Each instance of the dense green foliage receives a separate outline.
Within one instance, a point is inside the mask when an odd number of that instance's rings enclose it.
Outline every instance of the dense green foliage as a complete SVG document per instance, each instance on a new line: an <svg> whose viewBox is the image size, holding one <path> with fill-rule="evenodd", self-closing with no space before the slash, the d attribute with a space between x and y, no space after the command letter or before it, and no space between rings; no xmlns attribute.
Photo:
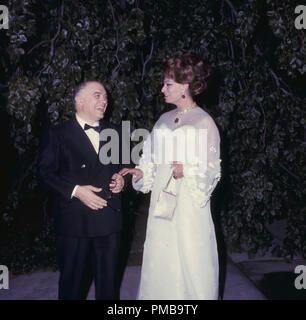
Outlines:
<svg viewBox="0 0 306 320"><path fill-rule="evenodd" d="M106 0L68 1L10 0L9 4L10 12L10 29L5 31L9 44L1 56L1 67L5 72L9 86L7 110L12 117L11 135L18 153L13 182L5 210L1 217L1 227L4 243L10 243L2 248L6 261L0 261L17 270L25 270L48 263L54 253L51 223L50 202L36 182L35 164L40 135L46 125L60 122L73 116L72 91L75 85L84 80L96 79L104 83L111 98L112 111L110 119L118 124L122 120L130 120L132 129L142 127L150 129L160 113L166 110L160 91L162 80L161 64L173 54L194 51L211 63L222 77L221 89L203 97L206 107L213 116L222 133L224 158L223 165L224 179L221 198L220 215L223 231L230 249L247 250L251 255L272 248L275 254L290 257L297 253L306 253L306 228L303 198L305 194L301 169L304 164L303 149L306 64L305 31L294 28L294 10L299 1L291 1L229 0L211 1L189 0ZM287 218L287 233L283 242L276 245L266 227L268 223L281 218Z"/></svg>

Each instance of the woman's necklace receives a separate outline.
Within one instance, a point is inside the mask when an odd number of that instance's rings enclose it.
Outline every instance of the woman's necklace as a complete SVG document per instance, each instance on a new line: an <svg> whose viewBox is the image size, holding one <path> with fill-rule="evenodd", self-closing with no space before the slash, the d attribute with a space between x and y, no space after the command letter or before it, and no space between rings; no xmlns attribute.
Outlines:
<svg viewBox="0 0 306 320"><path fill-rule="evenodd" d="M195 108L196 103L194 102L192 105L186 108L182 111L178 111L176 117L174 121L174 123L178 125L180 123L181 117L182 115Z"/></svg>

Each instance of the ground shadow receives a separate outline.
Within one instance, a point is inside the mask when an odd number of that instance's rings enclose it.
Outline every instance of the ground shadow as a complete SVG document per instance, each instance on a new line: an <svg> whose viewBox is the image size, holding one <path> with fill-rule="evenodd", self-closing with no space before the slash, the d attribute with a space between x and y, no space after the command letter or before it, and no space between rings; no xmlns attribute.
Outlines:
<svg viewBox="0 0 306 320"><path fill-rule="evenodd" d="M299 290L295 288L295 280L298 275L292 272L273 272L265 274L259 283L259 286L266 297L270 300L306 300L306 289L301 289Z"/></svg>

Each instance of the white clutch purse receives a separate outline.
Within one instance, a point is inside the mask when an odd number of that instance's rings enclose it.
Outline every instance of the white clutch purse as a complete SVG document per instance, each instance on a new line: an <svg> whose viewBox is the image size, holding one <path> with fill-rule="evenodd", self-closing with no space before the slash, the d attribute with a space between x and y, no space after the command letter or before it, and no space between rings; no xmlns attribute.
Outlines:
<svg viewBox="0 0 306 320"><path fill-rule="evenodd" d="M174 179L174 178L171 170L171 175L165 187L161 190L154 208L153 216L158 218L162 218L170 220L172 219L177 203L177 198L181 179Z"/></svg>

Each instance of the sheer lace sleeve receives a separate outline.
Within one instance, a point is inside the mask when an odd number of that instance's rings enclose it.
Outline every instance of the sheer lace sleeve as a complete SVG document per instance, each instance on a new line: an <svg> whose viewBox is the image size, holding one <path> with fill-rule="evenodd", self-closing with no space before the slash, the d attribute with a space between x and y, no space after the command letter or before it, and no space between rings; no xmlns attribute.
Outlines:
<svg viewBox="0 0 306 320"><path fill-rule="evenodd" d="M156 164L153 163L152 142L152 134L150 134L145 141L143 147L143 153L140 159L139 163L135 168L142 170L143 174L142 178L136 182L132 182L135 190L140 191L144 193L147 193L151 191L153 186L154 180L156 173Z"/></svg>
<svg viewBox="0 0 306 320"><path fill-rule="evenodd" d="M206 145L204 151L207 155L207 161L198 161L196 164L192 165L188 163L184 165L184 178L186 182L192 198L195 204L199 207L205 207L207 203L210 198L213 191L221 177L221 169L220 162L221 164L220 153L220 138L218 130L213 120L209 117L205 117L205 118L201 123L199 129L207 129L207 147Z"/></svg>

